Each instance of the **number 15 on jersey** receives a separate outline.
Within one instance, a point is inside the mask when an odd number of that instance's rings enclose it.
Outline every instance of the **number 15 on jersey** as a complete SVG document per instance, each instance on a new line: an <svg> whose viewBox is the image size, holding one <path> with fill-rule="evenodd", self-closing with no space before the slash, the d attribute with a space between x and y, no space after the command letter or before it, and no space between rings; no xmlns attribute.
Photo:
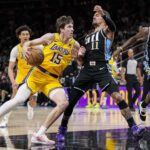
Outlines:
<svg viewBox="0 0 150 150"><path fill-rule="evenodd" d="M52 62L56 64L60 64L61 60L63 56L62 55L55 52L54 53L51 59L49 60Z"/></svg>

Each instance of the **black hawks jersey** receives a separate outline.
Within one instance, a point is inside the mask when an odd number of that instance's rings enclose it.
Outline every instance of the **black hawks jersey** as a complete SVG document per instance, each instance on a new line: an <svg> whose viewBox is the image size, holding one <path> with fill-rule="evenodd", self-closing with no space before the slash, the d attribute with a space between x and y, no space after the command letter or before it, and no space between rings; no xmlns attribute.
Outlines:
<svg viewBox="0 0 150 150"><path fill-rule="evenodd" d="M146 46L144 54L144 62L143 60L144 70L146 70L149 66L150 68L150 26L149 28L148 35L147 39Z"/></svg>
<svg viewBox="0 0 150 150"><path fill-rule="evenodd" d="M86 36L85 41L85 46L86 50L85 57L84 59L85 63L91 61L104 62L108 62L110 60L111 56L111 49L112 41L106 37L102 29L100 31L94 32Z"/></svg>

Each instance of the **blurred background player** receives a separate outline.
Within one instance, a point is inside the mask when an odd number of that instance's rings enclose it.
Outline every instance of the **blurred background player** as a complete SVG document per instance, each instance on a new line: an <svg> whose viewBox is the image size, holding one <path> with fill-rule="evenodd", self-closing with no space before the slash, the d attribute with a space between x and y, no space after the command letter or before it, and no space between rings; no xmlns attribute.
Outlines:
<svg viewBox="0 0 150 150"><path fill-rule="evenodd" d="M142 102L146 101L147 98L147 104L148 102L148 98L149 100L148 96L147 96L150 90L150 83L149 79L150 81L150 75L149 77L150 73L150 68L149 70L150 66L149 60L150 58L150 48L149 44L150 45L148 41L148 38L150 38L150 29L149 29L150 27L149 27L147 32L148 32L147 40L146 44L147 44L145 48L147 50L145 50L143 63L142 72L144 76L143 79L144 79L143 84L143 92L141 102L142 100L141 105L142 103ZM145 121L145 117L144 115L146 115L146 109L142 109L144 110L143 114L144 114L143 117L141 115L142 120ZM139 28L142 30L145 28L141 27Z"/></svg>
<svg viewBox="0 0 150 150"><path fill-rule="evenodd" d="M19 44L18 44L11 50L9 63L8 70L9 79L10 79L12 86L12 99L15 96L19 85L23 83L21 82L24 82L26 76L31 68L31 66L27 64L27 63L23 57L22 51L22 47L25 42L28 41L29 41L31 34L32 36L32 30L26 25L25 25L18 27L16 30L16 35L20 42ZM27 112L28 119L32 119L34 114L33 109L36 105L36 103L37 95L34 95L30 97L28 103L27 102L28 110L28 114ZM6 127L8 123L8 118L9 120L10 113L9 113L5 115L0 124L0 127ZM17 71L15 71L15 67L17 67Z"/></svg>
<svg viewBox="0 0 150 150"><path fill-rule="evenodd" d="M0 103L4 103L6 100L10 99L11 90L9 81L6 74L3 74L3 75L0 80L1 81L0 84L0 94L1 98Z"/></svg>

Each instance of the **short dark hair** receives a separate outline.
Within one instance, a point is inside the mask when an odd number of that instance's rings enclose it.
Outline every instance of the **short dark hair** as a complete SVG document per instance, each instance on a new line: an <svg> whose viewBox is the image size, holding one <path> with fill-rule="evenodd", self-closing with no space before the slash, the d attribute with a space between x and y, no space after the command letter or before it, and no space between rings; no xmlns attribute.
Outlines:
<svg viewBox="0 0 150 150"><path fill-rule="evenodd" d="M32 35L32 31L30 27L26 25L21 25L23 26L19 26L16 30L15 33L16 31L16 37L18 38L22 31L28 31L30 35Z"/></svg>
<svg viewBox="0 0 150 150"><path fill-rule="evenodd" d="M62 16L58 18L56 22L56 24L57 32L60 33L60 29L65 27L65 25L70 23L74 24L74 22L71 16Z"/></svg>
<svg viewBox="0 0 150 150"><path fill-rule="evenodd" d="M104 11L104 15L105 15L109 18L111 18L110 13L108 11L104 10L102 11Z"/></svg>

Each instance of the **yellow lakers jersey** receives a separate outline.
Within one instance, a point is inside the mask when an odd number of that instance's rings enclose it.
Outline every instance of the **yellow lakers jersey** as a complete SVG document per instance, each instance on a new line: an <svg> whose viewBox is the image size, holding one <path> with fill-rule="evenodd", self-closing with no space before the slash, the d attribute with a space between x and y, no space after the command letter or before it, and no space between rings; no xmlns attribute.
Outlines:
<svg viewBox="0 0 150 150"><path fill-rule="evenodd" d="M69 63L72 59L72 51L75 41L72 37L68 43L62 43L59 38L59 34L57 33L55 33L54 41L48 45L44 47L43 51L44 55L44 60L40 66L41 67L48 71L49 72L55 74L55 75L60 76L63 71L68 65Z"/></svg>
<svg viewBox="0 0 150 150"><path fill-rule="evenodd" d="M115 77L117 77L117 73L115 72L114 65L115 61L114 63L113 55L109 61L109 65L110 64L113 77L117 78Z"/></svg>
<svg viewBox="0 0 150 150"><path fill-rule="evenodd" d="M28 63L24 60L26 59L23 59L22 53L22 49L21 44L18 44L17 46L19 53L17 60L18 60L17 66L17 70L16 83L18 84L22 83L22 82L25 78L31 68L31 66L27 64Z"/></svg>

